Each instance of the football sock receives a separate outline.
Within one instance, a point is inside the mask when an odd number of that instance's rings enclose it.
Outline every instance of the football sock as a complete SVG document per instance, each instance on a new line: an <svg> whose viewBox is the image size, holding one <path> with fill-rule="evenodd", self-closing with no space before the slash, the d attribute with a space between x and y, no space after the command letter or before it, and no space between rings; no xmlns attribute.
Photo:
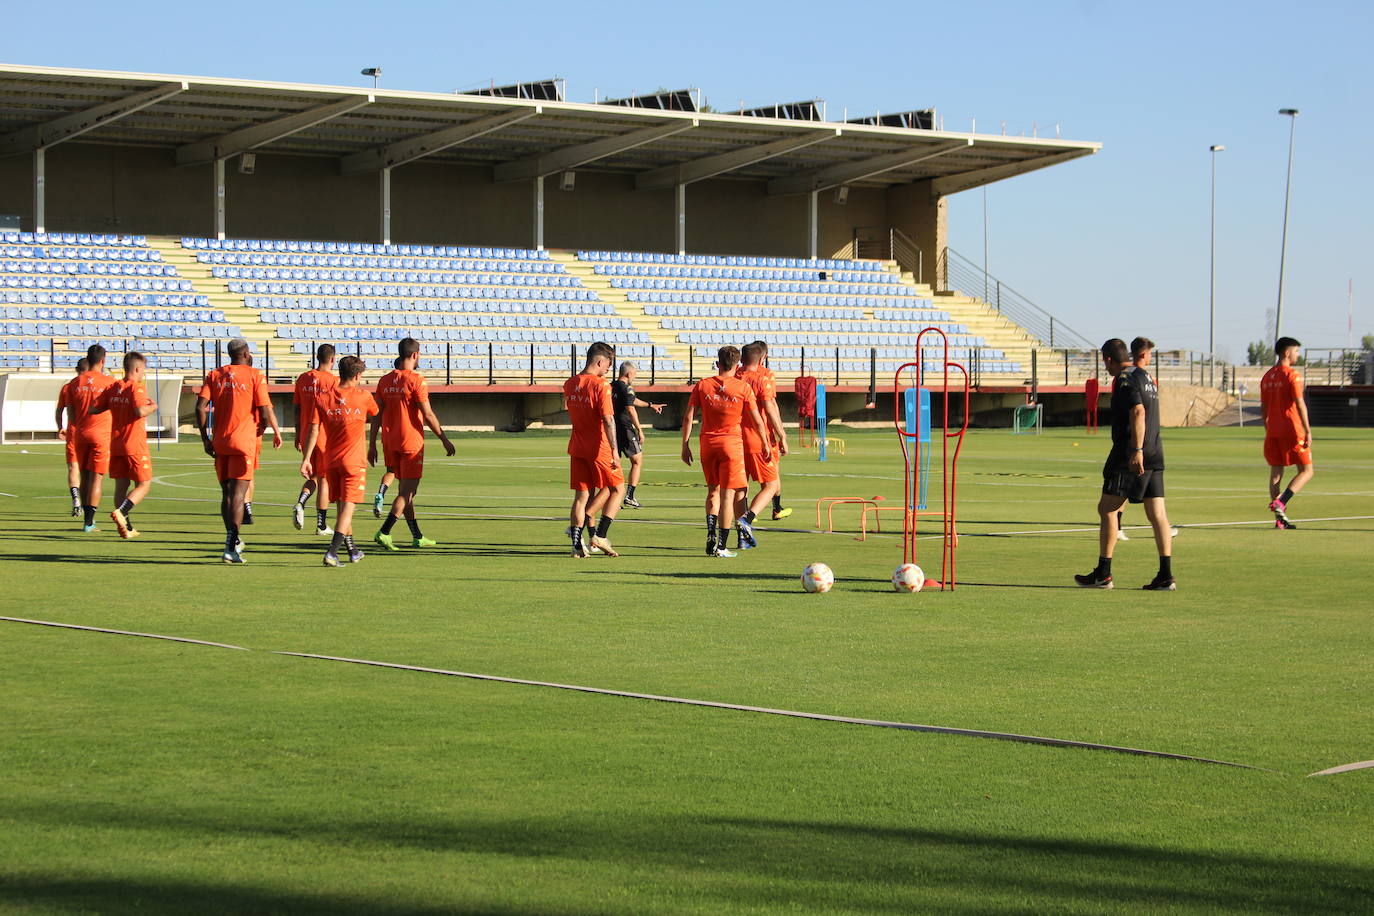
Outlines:
<svg viewBox="0 0 1374 916"><path fill-rule="evenodd" d="M344 535L336 531L333 534L328 552L338 554L339 548L344 544Z"/></svg>
<svg viewBox="0 0 1374 916"><path fill-rule="evenodd" d="M342 538L343 545L351 555L356 551L351 534L347 535L343 535Z"/></svg>
<svg viewBox="0 0 1374 916"><path fill-rule="evenodd" d="M1159 559L1159 571L1157 577L1159 579L1165 579L1172 578L1171 561L1171 556L1161 556Z"/></svg>
<svg viewBox="0 0 1374 916"><path fill-rule="evenodd" d="M606 538L614 519L603 515L600 519L596 529L596 536L602 538Z"/></svg>
<svg viewBox="0 0 1374 916"><path fill-rule="evenodd" d="M317 530L322 530L328 527L327 517L328 513L327 510L317 510Z"/></svg>
<svg viewBox="0 0 1374 916"><path fill-rule="evenodd" d="M626 496L627 499L634 499L635 495L636 487L635 485L629 485Z"/></svg>
<svg viewBox="0 0 1374 916"><path fill-rule="evenodd" d="M252 502L244 502L244 514L245 520L250 520L253 514L252 509Z"/></svg>
<svg viewBox="0 0 1374 916"><path fill-rule="evenodd" d="M79 504L80 496L80 492L78 487L69 487L70 493L73 502Z"/></svg>
<svg viewBox="0 0 1374 916"><path fill-rule="evenodd" d="M756 518L756 513L750 509L744 513L741 519L745 524L752 525Z"/></svg>
<svg viewBox="0 0 1374 916"><path fill-rule="evenodd" d="M1287 506L1294 497L1293 491L1287 487L1278 499Z"/></svg>
<svg viewBox="0 0 1374 916"><path fill-rule="evenodd" d="M234 552L239 538L238 527L230 527L226 529L225 552Z"/></svg>
<svg viewBox="0 0 1374 916"><path fill-rule="evenodd" d="M570 527L570 537L575 548L581 549L583 544L583 529L580 527Z"/></svg>
<svg viewBox="0 0 1374 916"><path fill-rule="evenodd" d="M97 507L88 505L81 506L83 510L84 524L87 526L94 525L95 517L97 511Z"/></svg>
<svg viewBox="0 0 1374 916"><path fill-rule="evenodd" d="M417 520L413 518L407 518L406 521L412 537L417 539L422 537L421 530Z"/></svg>
<svg viewBox="0 0 1374 916"><path fill-rule="evenodd" d="M385 484L379 484L378 495L379 496L384 498L389 487Z"/></svg>
<svg viewBox="0 0 1374 916"><path fill-rule="evenodd" d="M1099 557L1098 563L1095 571L1100 579L1112 575L1112 559L1105 557Z"/></svg>
<svg viewBox="0 0 1374 916"><path fill-rule="evenodd" d="M298 496L297 504L303 507L306 503L314 491L302 489Z"/></svg>
<svg viewBox="0 0 1374 916"><path fill-rule="evenodd" d="M774 511L779 511L783 508L780 490L772 498L772 506Z"/></svg>
<svg viewBox="0 0 1374 916"><path fill-rule="evenodd" d="M1124 514L1122 511L1118 511L1116 515L1117 517L1117 523L1118 529L1120 532L1123 522L1123 518Z"/></svg>
<svg viewBox="0 0 1374 916"><path fill-rule="evenodd" d="M119 512L127 517L133 508L134 504L127 497L121 501L117 507Z"/></svg>
<svg viewBox="0 0 1374 916"><path fill-rule="evenodd" d="M714 514L708 514L706 517L706 525L709 538L715 538L718 525L718 516Z"/></svg>
<svg viewBox="0 0 1374 916"><path fill-rule="evenodd" d="M389 534L396 523L400 518L393 513L388 515L381 526L381 534Z"/></svg>

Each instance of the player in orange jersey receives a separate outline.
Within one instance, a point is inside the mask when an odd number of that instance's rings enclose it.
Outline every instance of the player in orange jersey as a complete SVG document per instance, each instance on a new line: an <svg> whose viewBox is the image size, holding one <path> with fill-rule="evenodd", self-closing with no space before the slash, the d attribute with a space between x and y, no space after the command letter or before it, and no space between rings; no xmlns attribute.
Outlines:
<svg viewBox="0 0 1374 916"><path fill-rule="evenodd" d="M105 389L99 401L92 408L93 415L109 411L112 423L110 475L115 482L115 509L109 514L122 539L130 539L139 536L130 519L131 510L145 498L151 487L151 459L147 442L145 418L157 410L157 405L148 395L143 382L146 370L146 359L138 352L125 353L123 361L124 379Z"/></svg>
<svg viewBox="0 0 1374 916"><path fill-rule="evenodd" d="M1312 436L1310 421L1303 393L1303 380L1294 367L1299 357L1301 344L1291 337L1282 337L1275 343L1276 363L1262 378L1260 387L1262 414L1265 426L1264 455L1269 468L1270 510L1275 513L1275 529L1286 530L1297 528L1286 516L1286 509L1293 498L1314 476L1311 448ZM1295 465L1297 471L1285 489L1280 493L1284 469Z"/></svg>
<svg viewBox="0 0 1374 916"><path fill-rule="evenodd" d="M762 441L750 424L742 426L745 468L748 478L761 484L751 503L746 506L747 490L740 493L734 508L738 543L740 549L749 549L758 545L752 527L757 514L772 500L775 504L775 514L780 505L780 458L788 453L787 439L777 405L774 373L764 365L763 360L767 353L767 345L762 341L754 341L743 348L736 377L746 382L753 390L758 407L768 429L768 443L772 452L770 460L762 458Z"/></svg>
<svg viewBox="0 0 1374 916"><path fill-rule="evenodd" d="M80 468L76 451L76 426L75 417L70 407L70 390L75 380L75 376L61 388L57 404L55 416L58 438L65 443L65 452L67 468L67 480L72 502L71 517L76 517L81 514L80 483L81 479ZM76 363L76 377L86 372L89 366L87 359L83 357ZM66 423L62 422L64 408L67 412Z"/></svg>
<svg viewBox="0 0 1374 916"><path fill-rule="evenodd" d="M274 434L273 448L280 448L282 443L280 427L267 392L263 376L251 367L248 342L238 337L228 344L230 363L208 373L198 394L195 411L205 453L215 459L215 469L222 489L221 512L226 534L223 563L240 564L244 562L239 532L243 516L243 507L256 464L257 419L254 408L261 410ZM213 439L210 430L210 408L214 410Z"/></svg>
<svg viewBox="0 0 1374 916"><path fill-rule="evenodd" d="M266 419L261 409L254 407L255 434L253 467L254 471L254 478L250 479L245 497L242 525L246 527L254 524L253 503L256 486L256 471L261 467L262 437L266 429ZM261 379L265 386L267 383L265 371L253 369ZM254 357L250 351L247 362L250 367L254 366Z"/></svg>
<svg viewBox="0 0 1374 916"><path fill-rule="evenodd" d="M316 368L304 372L295 380L294 403L296 408L295 447L297 451L301 450L313 422L316 400L337 385L337 378L332 371L335 360L336 348L328 343L318 345L316 353ZM328 509L330 502L326 481L327 463L324 456L327 446L327 432L322 429L316 452L309 456L317 476L304 482L292 511L294 527L298 530L304 529L304 508L312 493L316 496L316 534L322 536L332 534L327 522Z"/></svg>
<svg viewBox="0 0 1374 916"><path fill-rule="evenodd" d="M448 457L453 457L455 450L430 406L426 380L415 370L418 364L420 344L409 336L398 343L399 366L379 381L376 394L382 410L371 423L368 463L375 466L378 457L377 436L380 427L383 441L385 468L399 479L398 493L381 528L374 537L375 542L392 551L397 550L391 531L397 521L404 515L412 537L411 545L418 548L435 546L436 542L423 536L415 515L415 498L423 473L424 445L424 429L427 425L442 442Z"/></svg>
<svg viewBox="0 0 1374 916"><path fill-rule="evenodd" d="M570 488L576 493L571 507L568 534L572 540L572 557L587 557L593 548L609 556L618 556L607 536L624 497L624 481L615 447L616 438L611 388L605 376L613 364L614 350L605 342L596 342L588 348L584 370L564 382L563 401L573 427L566 453L570 456ZM599 511L601 516L594 530L584 539L583 529Z"/></svg>
<svg viewBox="0 0 1374 916"><path fill-rule="evenodd" d="M79 492L83 513L83 532L96 532L95 517L102 496L103 478L108 473L110 458L111 418L109 413L92 414L92 407L96 405L104 392L115 380L103 372L106 353L104 346L96 344L89 347L87 353L88 368L69 384L67 407L76 424L76 453L81 472Z"/></svg>
<svg viewBox="0 0 1374 916"><path fill-rule="evenodd" d="M374 517L379 519L383 517L383 509L385 497L391 485L395 483L397 476L391 468L387 467L384 471L377 491L374 495L372 509ZM402 366L402 360L398 357L393 362L393 368L399 370ZM382 431L385 432L385 424Z"/></svg>
<svg viewBox="0 0 1374 916"><path fill-rule="evenodd" d="M740 423L746 418L761 441L759 456L763 462L771 461L772 451L767 440L767 430L759 410L753 388L733 374L741 356L738 348L727 346L718 350L717 375L700 380L693 389L682 425L682 460L690 466L694 459L689 439L696 414L701 412L702 424L700 439L702 468L708 488L706 504L707 556L732 557L736 555L726 548L726 538L733 522L734 505L747 489L744 442Z"/></svg>
<svg viewBox="0 0 1374 916"><path fill-rule="evenodd" d="M366 495L366 457L364 437L368 417L378 415L379 409L371 393L360 385L360 377L366 366L357 356L348 356L339 361L339 381L337 386L316 399L316 415L302 451L301 475L308 479L319 473L312 463L312 455L323 432L328 442L325 458L327 485L336 505L336 519L331 543L324 555L323 564L330 567L341 567L340 548L346 549L349 562L358 563L365 556L353 543L351 522L355 507Z"/></svg>

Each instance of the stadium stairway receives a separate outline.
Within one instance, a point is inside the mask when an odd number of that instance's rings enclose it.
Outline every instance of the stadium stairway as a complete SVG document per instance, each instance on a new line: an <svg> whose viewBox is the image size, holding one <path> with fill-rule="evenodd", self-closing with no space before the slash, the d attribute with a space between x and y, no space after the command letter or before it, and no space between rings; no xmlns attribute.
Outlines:
<svg viewBox="0 0 1374 916"><path fill-rule="evenodd" d="M244 295L229 293L227 281L212 277L211 268L197 261L195 252L182 247L180 237L158 237L148 236L148 245L160 252L165 262L175 265L179 276L191 281L197 293L209 296L212 307L223 311L227 320L239 326L245 339L249 341L255 354L264 354L268 341L275 341L277 345L271 352L271 379L294 377L310 367L308 357L297 354L277 338L277 327L264 321L260 310L246 307Z"/></svg>
<svg viewBox="0 0 1374 916"><path fill-rule="evenodd" d="M563 265L567 273L578 278L584 287L593 290L600 299L615 308L618 315L629 320L635 329L646 333L653 344L665 351L670 359L681 360L684 365L689 361L689 346L678 343L676 333L663 328L660 319L647 315L642 302L630 302L625 291L613 288L610 279L595 272L595 264L578 259L576 251L549 249L551 259ZM648 372L648 367L640 366L642 372Z"/></svg>

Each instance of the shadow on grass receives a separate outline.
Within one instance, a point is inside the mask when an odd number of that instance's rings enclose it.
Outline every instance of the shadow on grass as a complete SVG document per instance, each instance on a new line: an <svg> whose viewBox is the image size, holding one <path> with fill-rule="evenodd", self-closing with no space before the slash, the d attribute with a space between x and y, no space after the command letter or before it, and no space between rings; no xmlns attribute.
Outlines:
<svg viewBox="0 0 1374 916"><path fill-rule="evenodd" d="M99 878L60 872L8 876L0 885L0 901L82 909L169 914L196 911L393 914L454 912L533 913L512 889L507 899L416 906L392 901L405 880L404 856L419 852L427 868L442 867L439 855L488 856L497 870L523 862L541 871L543 862L591 863L601 869L574 887L540 889L567 897L566 913L605 911L599 904L613 888L647 893L640 907L628 897L623 912L640 910L691 874L691 903L708 908L846 909L896 913L932 911L983 913L1011 903L1020 911L1165 909L1262 913L1346 913L1367 911L1374 869L1356 864L1130 842L1124 839L1035 836L984 829L959 830L747 816L641 815L611 811L562 817L406 820L397 818L333 819L296 811L156 810L126 805L30 805L5 811L11 821L62 832L78 843L81 830L94 830L104 842L195 850L224 842L227 835L278 844L301 843L325 860L332 846L353 856L371 849L393 872L380 865L367 883L378 889L375 898L311 891L320 885L317 875L280 873L253 888L216 878L213 858L196 865L196 852L175 863L179 878L109 877L113 865L101 864ZM662 874L661 888L645 887L646 874ZM196 866L205 872L201 882L180 877Z"/></svg>

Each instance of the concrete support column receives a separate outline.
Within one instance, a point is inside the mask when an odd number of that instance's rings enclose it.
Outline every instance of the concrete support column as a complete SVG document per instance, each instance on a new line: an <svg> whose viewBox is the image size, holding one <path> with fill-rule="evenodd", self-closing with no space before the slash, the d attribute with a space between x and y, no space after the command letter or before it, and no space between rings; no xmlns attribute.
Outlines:
<svg viewBox="0 0 1374 916"><path fill-rule="evenodd" d="M545 176L539 175L534 178L533 221L534 225L533 240L534 248L539 251L544 249Z"/></svg>
<svg viewBox="0 0 1374 916"><path fill-rule="evenodd" d="M391 169L387 167L380 170L380 235L382 244L391 245Z"/></svg>
<svg viewBox="0 0 1374 916"><path fill-rule="evenodd" d="M676 236L676 249L678 255L686 255L686 215L685 204L686 184L680 183L675 186Z"/></svg>
<svg viewBox="0 0 1374 916"><path fill-rule="evenodd" d="M808 203L808 257L812 260L816 260L818 255L818 248L819 222L818 207L819 191L812 191L807 195Z"/></svg>
<svg viewBox="0 0 1374 916"><path fill-rule="evenodd" d="M225 176L225 160L217 157L213 163L213 195L214 217L214 230L216 238L222 240L226 237L226 199Z"/></svg>
<svg viewBox="0 0 1374 916"><path fill-rule="evenodd" d="M34 176L34 210L35 232L46 232L45 199L45 184L46 178L45 149L40 147L34 150L33 166Z"/></svg>

